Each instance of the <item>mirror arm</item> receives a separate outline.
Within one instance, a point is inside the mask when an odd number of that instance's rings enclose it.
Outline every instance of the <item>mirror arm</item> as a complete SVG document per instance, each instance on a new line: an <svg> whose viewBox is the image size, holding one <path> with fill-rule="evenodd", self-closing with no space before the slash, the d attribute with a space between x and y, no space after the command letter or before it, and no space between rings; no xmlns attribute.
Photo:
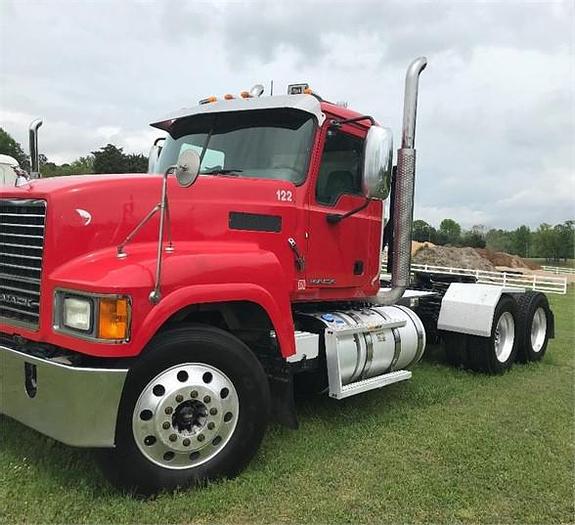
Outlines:
<svg viewBox="0 0 575 525"><path fill-rule="evenodd" d="M358 207L343 214L328 214L326 218L328 223L332 224L336 224L340 222L344 219L349 217L361 211L367 207L370 203L370 199L366 197L364 203Z"/></svg>
<svg viewBox="0 0 575 525"><path fill-rule="evenodd" d="M352 123L364 120L369 120L372 125L377 125L373 117L366 115L361 116L355 117L343 120L339 120L335 119L331 120L330 127L340 128L344 124Z"/></svg>

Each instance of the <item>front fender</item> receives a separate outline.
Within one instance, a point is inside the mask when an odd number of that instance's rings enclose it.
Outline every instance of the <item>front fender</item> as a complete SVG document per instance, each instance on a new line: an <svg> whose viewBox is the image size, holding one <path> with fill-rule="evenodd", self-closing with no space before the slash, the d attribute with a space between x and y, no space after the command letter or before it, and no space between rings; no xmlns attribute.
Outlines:
<svg viewBox="0 0 575 525"><path fill-rule="evenodd" d="M281 305L268 290L254 283L237 283L221 284L197 285L188 286L177 290L162 299L158 305L150 311L134 341L139 348L145 346L162 325L176 312L190 305L225 302L246 301L257 304L265 310L273 324L283 357L287 357L295 353L294 328L287 293Z"/></svg>
<svg viewBox="0 0 575 525"><path fill-rule="evenodd" d="M165 253L160 288L162 298L157 305L151 304L148 297L154 286L155 263L155 242L130 245L126 259L119 259L114 249L108 249L75 259L56 269L50 276L42 306L42 339L65 348L96 356L130 357L138 355L166 320L182 308L195 304L234 301L248 301L258 304L267 312L276 332L282 355L286 357L295 353L294 329L289 294L294 275L287 275L276 255L251 243L177 243L174 253ZM125 294L132 297L132 317L131 340L123 344L95 343L52 331L52 297L56 288L87 292Z"/></svg>

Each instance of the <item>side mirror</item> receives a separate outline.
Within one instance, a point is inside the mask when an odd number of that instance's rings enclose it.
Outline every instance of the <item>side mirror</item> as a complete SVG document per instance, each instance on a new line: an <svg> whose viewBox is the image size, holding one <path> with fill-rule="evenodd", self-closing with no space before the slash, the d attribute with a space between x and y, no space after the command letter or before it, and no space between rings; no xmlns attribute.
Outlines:
<svg viewBox="0 0 575 525"><path fill-rule="evenodd" d="M365 142L364 155L364 162L362 178L362 189L364 194L367 198L371 198L384 200L388 197L390 190L393 159L393 140L392 133L390 129L374 125L369 128Z"/></svg>
<svg viewBox="0 0 575 525"><path fill-rule="evenodd" d="M187 149L180 153L176 167L175 172L177 180L180 186L185 187L190 187L196 180L199 174L200 166L200 156L194 149Z"/></svg>

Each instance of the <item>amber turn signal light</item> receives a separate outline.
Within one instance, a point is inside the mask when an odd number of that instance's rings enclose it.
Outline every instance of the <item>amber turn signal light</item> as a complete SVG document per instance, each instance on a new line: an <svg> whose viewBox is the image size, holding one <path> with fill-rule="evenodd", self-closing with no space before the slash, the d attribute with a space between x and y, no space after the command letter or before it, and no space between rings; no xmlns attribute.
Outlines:
<svg viewBox="0 0 575 525"><path fill-rule="evenodd" d="M124 340L128 338L129 318L129 312L130 306L127 298L101 298L99 305L99 315L98 324L99 328L98 335L99 339L118 340Z"/></svg>

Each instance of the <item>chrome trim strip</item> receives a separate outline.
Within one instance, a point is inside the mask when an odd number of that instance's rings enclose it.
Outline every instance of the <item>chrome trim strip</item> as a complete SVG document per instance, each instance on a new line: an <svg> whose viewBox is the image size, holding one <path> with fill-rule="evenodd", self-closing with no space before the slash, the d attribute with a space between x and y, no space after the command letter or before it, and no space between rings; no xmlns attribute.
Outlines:
<svg viewBox="0 0 575 525"><path fill-rule="evenodd" d="M4 285L0 285L0 288L5 290L9 290L33 295L40 296L40 293L36 291L30 290Z"/></svg>
<svg viewBox="0 0 575 525"><path fill-rule="evenodd" d="M44 218L44 215L36 214L25 214L5 213L1 213L0 211L0 216L4 216L21 217L29 217Z"/></svg>
<svg viewBox="0 0 575 525"><path fill-rule="evenodd" d="M41 268L31 267L6 263L0 262L0 266L15 268L23 269L27 270L36 271L41 271Z"/></svg>
<svg viewBox="0 0 575 525"><path fill-rule="evenodd" d="M0 242L0 246L14 247L18 248L31 249L38 249L42 250L43 248L42 246L26 245L19 244L9 243Z"/></svg>
<svg viewBox="0 0 575 525"><path fill-rule="evenodd" d="M394 338L394 355L387 371L392 371L395 366L396 365L401 353L401 336L398 328L391 328L392 334ZM384 319L388 321L392 318L388 318L387 315L374 308L373 310Z"/></svg>
<svg viewBox="0 0 575 525"><path fill-rule="evenodd" d="M33 256L20 254L3 254L4 257L19 257L34 260L42 260L42 257L37 256Z"/></svg>
<svg viewBox="0 0 575 525"><path fill-rule="evenodd" d="M374 347L373 336L371 332L367 331L362 333L366 344L366 359L363 367L359 376L360 380L365 379L371 368L372 362L373 361ZM348 315L354 319L359 325L363 325L364 321L355 314L355 312L349 311Z"/></svg>
<svg viewBox="0 0 575 525"><path fill-rule="evenodd" d="M7 310L24 315L31 316L39 318L39 313L29 311L21 310L17 308L1 304L0 306L0 310Z"/></svg>
<svg viewBox="0 0 575 525"><path fill-rule="evenodd" d="M16 276L12 274L8 274L0 272L0 278L1 278L13 281L18 281L25 282L31 284L40 284L41 280L42 279L23 276Z"/></svg>
<svg viewBox="0 0 575 525"><path fill-rule="evenodd" d="M1 232L0 231L0 236L9 236L18 237L29 238L42 239L42 241L44 237L40 235L30 235L17 233Z"/></svg>
<svg viewBox="0 0 575 525"><path fill-rule="evenodd" d="M35 228L39 228L44 229L44 225L25 224L9 223L5 222L4 221L3 226L14 227ZM11 234L8 232L4 232L9 235ZM13 235L19 235L17 233Z"/></svg>

